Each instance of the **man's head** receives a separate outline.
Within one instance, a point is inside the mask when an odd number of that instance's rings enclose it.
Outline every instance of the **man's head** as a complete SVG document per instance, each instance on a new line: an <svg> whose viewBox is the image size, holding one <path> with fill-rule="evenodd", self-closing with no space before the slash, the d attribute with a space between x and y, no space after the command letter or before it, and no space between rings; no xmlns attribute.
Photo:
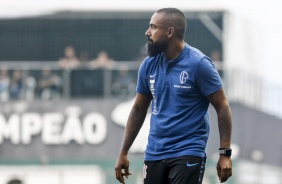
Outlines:
<svg viewBox="0 0 282 184"><path fill-rule="evenodd" d="M64 54L65 52L65 57L70 58L76 57L75 56L75 49L71 46L67 46L65 49Z"/></svg>
<svg viewBox="0 0 282 184"><path fill-rule="evenodd" d="M164 8L157 11L152 15L149 27L145 34L148 38L147 49L149 56L154 56L164 51L168 46L170 42L170 41L174 40L183 41L186 28L186 19L184 15L179 9L173 8Z"/></svg>

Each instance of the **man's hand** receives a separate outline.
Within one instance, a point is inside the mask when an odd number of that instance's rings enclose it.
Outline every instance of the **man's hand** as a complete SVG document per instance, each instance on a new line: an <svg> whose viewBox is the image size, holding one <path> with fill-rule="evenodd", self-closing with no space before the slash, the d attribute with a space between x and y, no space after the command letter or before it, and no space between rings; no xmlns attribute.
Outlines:
<svg viewBox="0 0 282 184"><path fill-rule="evenodd" d="M217 167L217 172L219 179L221 183L225 182L231 175L232 177L232 162L230 158L231 157L223 156L225 155L220 155L219 162L218 160Z"/></svg>
<svg viewBox="0 0 282 184"><path fill-rule="evenodd" d="M130 174L131 176L131 173L129 171L129 161L127 157L127 155L124 155L120 154L117 161L115 169L116 177L116 179L120 181L120 183L121 183L125 184L124 175L127 179Z"/></svg>

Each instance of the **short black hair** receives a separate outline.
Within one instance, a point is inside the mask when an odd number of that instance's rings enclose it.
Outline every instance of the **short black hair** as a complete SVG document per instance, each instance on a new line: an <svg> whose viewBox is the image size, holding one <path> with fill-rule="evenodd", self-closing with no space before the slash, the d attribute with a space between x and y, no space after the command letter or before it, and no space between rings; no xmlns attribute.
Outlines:
<svg viewBox="0 0 282 184"><path fill-rule="evenodd" d="M164 13L165 15L165 24L169 27L174 27L175 31L176 37L180 39L184 39L184 35L186 30L187 22L186 24L186 19L184 13L180 10L176 8L164 8L157 10L156 13Z"/></svg>

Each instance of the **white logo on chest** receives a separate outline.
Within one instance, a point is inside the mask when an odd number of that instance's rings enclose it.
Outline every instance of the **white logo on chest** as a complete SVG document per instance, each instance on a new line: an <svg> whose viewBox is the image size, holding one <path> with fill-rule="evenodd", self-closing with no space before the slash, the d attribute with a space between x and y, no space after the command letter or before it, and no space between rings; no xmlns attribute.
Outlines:
<svg viewBox="0 0 282 184"><path fill-rule="evenodd" d="M180 83L180 84L184 84L188 78L189 76L188 72L184 71L182 71L179 77Z"/></svg>

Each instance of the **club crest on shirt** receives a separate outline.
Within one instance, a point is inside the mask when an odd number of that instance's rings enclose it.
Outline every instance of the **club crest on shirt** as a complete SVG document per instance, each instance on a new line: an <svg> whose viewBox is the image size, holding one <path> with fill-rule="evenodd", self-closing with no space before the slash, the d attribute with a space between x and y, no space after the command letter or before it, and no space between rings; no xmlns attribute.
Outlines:
<svg viewBox="0 0 282 184"><path fill-rule="evenodd" d="M179 76L179 80L180 84L175 84L173 85L175 89L176 88L189 89L192 87L189 85L188 86L186 82L189 76L188 72L186 71L182 71Z"/></svg>
<svg viewBox="0 0 282 184"><path fill-rule="evenodd" d="M184 84L188 78L189 76L188 72L184 71L183 70L180 74L179 78L180 82L180 84Z"/></svg>

